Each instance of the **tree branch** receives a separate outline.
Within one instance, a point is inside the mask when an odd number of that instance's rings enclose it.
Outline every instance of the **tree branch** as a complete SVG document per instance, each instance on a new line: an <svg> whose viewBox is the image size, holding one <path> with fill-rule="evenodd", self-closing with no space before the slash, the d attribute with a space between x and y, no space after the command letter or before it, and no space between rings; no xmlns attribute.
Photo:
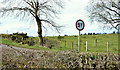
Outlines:
<svg viewBox="0 0 120 70"><path fill-rule="evenodd" d="M32 1L30 2L27 0L28 1L24 0L24 2L25 2L29 5L35 10L35 9L34 5Z"/></svg>
<svg viewBox="0 0 120 70"><path fill-rule="evenodd" d="M55 28L58 33L60 33L60 31L59 31L61 27L62 27L64 26L60 26L54 25L56 24L52 21L42 19L39 21L43 21L48 23Z"/></svg>
<svg viewBox="0 0 120 70"><path fill-rule="evenodd" d="M40 6L42 6L48 3L48 0L46 1L45 2L40 4Z"/></svg>
<svg viewBox="0 0 120 70"><path fill-rule="evenodd" d="M117 27L118 26L115 26L111 23L110 23L112 27L118 30Z"/></svg>
<svg viewBox="0 0 120 70"><path fill-rule="evenodd" d="M8 0L9 2L8 6L7 4L5 8L2 8L2 11L0 11L1 12L3 13L2 15L4 15L4 13L6 14L10 15L9 14L13 15L11 14L15 14L16 16L19 15L17 16L23 15L23 17L31 15L36 19L36 15L39 19L44 18L44 20L39 20L42 21L49 23L50 27L54 27L59 33L59 28L63 27L61 26L56 25L54 21L53 22L52 18L56 17L57 14L59 14L59 10L61 9L57 9L62 7L62 3L61 0L56 0L58 1L54 0L22 0L17 4L24 3L19 6L18 4L16 7L13 7L12 0ZM19 12L17 13L13 11L15 11ZM18 1L15 1L16 4ZM7 3L7 1L4 2ZM23 5L24 4L26 5ZM47 20L48 19L50 20Z"/></svg>
<svg viewBox="0 0 120 70"><path fill-rule="evenodd" d="M112 2L112 7L116 8L116 9L120 10L120 7L114 3L114 5Z"/></svg>
<svg viewBox="0 0 120 70"><path fill-rule="evenodd" d="M22 11L29 11L35 18L35 14L34 16L35 12L34 11L27 7L23 8L15 7L11 8L7 9L5 8L0 12L5 12L17 10L22 10L20 11L24 10Z"/></svg>
<svg viewBox="0 0 120 70"><path fill-rule="evenodd" d="M117 11L110 8L106 6L104 6L105 8L109 10L114 12L120 16L120 15Z"/></svg>

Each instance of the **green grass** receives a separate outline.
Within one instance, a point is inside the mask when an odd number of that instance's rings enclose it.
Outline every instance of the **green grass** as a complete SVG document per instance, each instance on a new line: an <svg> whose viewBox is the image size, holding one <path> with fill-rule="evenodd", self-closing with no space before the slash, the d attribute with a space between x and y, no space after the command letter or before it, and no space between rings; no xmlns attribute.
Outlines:
<svg viewBox="0 0 120 70"><path fill-rule="evenodd" d="M109 52L114 53L118 53L118 35L116 34L104 34L100 35L82 35L80 36L81 38L80 37L81 41L81 45L80 49L82 49L79 51L84 52L86 52L86 40L88 43L88 52L100 52L107 53L107 42L109 42ZM57 36L53 37L45 37L45 39L52 40L56 41L57 42L59 43L54 47L52 49L41 47L39 47L38 43L38 39L39 38L35 37L33 39L35 42L36 46L20 45L16 43L9 40L3 39L2 42L4 44L6 44L20 47L27 48L44 50L56 51L67 50L75 50L77 51L78 49L78 36L64 36L60 41L57 37ZM97 46L95 45L95 41L97 38ZM72 41L73 43L73 49L72 48ZM65 40L66 42L66 48L65 45Z"/></svg>
<svg viewBox="0 0 120 70"><path fill-rule="evenodd" d="M86 40L88 43L88 52L102 52L106 53L107 51L107 42L109 42L109 52L114 53L118 53L118 35L116 34L103 34L101 35L82 35L80 36L81 42L81 48L80 46L81 50L80 51L82 52L86 52ZM78 36L64 36L65 37L60 40L60 41L56 38L58 37L46 37L47 39L59 41L60 43L58 46L58 48L61 47L61 49L66 50L72 50L72 42L75 44L73 46L74 50L78 50ZM97 46L95 45L95 41L97 38ZM64 43L65 39L67 43L66 44L66 49L65 46L65 41Z"/></svg>
<svg viewBox="0 0 120 70"><path fill-rule="evenodd" d="M40 46L33 46L23 45L19 45L18 43L10 41L11 40L6 39L2 39L2 44L5 44L17 47L26 48L39 50L47 50L54 51L55 52L60 50L57 49L51 49Z"/></svg>

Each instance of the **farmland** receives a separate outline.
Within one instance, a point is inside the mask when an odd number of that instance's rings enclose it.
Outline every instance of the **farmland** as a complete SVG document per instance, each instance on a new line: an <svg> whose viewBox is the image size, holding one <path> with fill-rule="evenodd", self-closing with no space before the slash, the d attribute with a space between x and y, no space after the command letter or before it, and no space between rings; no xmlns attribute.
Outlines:
<svg viewBox="0 0 120 70"><path fill-rule="evenodd" d="M82 52L86 52L86 40L87 42L87 52L100 52L107 53L107 42L109 42L109 52L112 53L116 53L114 54L118 53L118 35L116 34L104 34L100 35L81 35L81 41L80 45L81 43L80 51ZM46 42L47 46L52 45L52 49L41 47L40 47L38 42L39 42L37 37L32 37L32 40L36 43L32 46L29 46L25 44L19 45L18 43L11 41L7 39L2 39L2 43L5 44L16 46L22 47L25 48L30 48L34 49L47 50L55 51L66 50L73 50L78 51L78 36L60 36L60 38L57 36L53 37L44 37L45 40L48 40L47 44ZM31 39L30 37L29 40ZM97 39L97 43L96 41Z"/></svg>

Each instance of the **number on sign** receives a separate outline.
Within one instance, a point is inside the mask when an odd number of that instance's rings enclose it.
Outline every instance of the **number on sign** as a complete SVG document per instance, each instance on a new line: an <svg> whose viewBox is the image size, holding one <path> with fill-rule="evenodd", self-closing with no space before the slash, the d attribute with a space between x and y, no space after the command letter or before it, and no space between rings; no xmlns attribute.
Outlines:
<svg viewBox="0 0 120 70"><path fill-rule="evenodd" d="M78 23L78 27L82 27L82 23Z"/></svg>
<svg viewBox="0 0 120 70"><path fill-rule="evenodd" d="M80 31L82 31L83 30L85 26L84 22L80 19L78 20L77 20L76 24L76 28Z"/></svg>

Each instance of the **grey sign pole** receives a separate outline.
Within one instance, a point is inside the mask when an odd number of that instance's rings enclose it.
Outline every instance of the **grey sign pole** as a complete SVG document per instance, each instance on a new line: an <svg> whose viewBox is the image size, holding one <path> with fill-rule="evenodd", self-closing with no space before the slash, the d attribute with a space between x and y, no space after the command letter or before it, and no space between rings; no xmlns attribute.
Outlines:
<svg viewBox="0 0 120 70"><path fill-rule="evenodd" d="M78 50L80 53L80 30L79 32L79 40L78 44L79 42L78 46Z"/></svg>
<svg viewBox="0 0 120 70"><path fill-rule="evenodd" d="M80 53L80 31L82 31L84 29L85 25L83 21L84 20L78 19L80 20L77 20L76 25L76 27L79 31L79 35L78 46L78 50Z"/></svg>

